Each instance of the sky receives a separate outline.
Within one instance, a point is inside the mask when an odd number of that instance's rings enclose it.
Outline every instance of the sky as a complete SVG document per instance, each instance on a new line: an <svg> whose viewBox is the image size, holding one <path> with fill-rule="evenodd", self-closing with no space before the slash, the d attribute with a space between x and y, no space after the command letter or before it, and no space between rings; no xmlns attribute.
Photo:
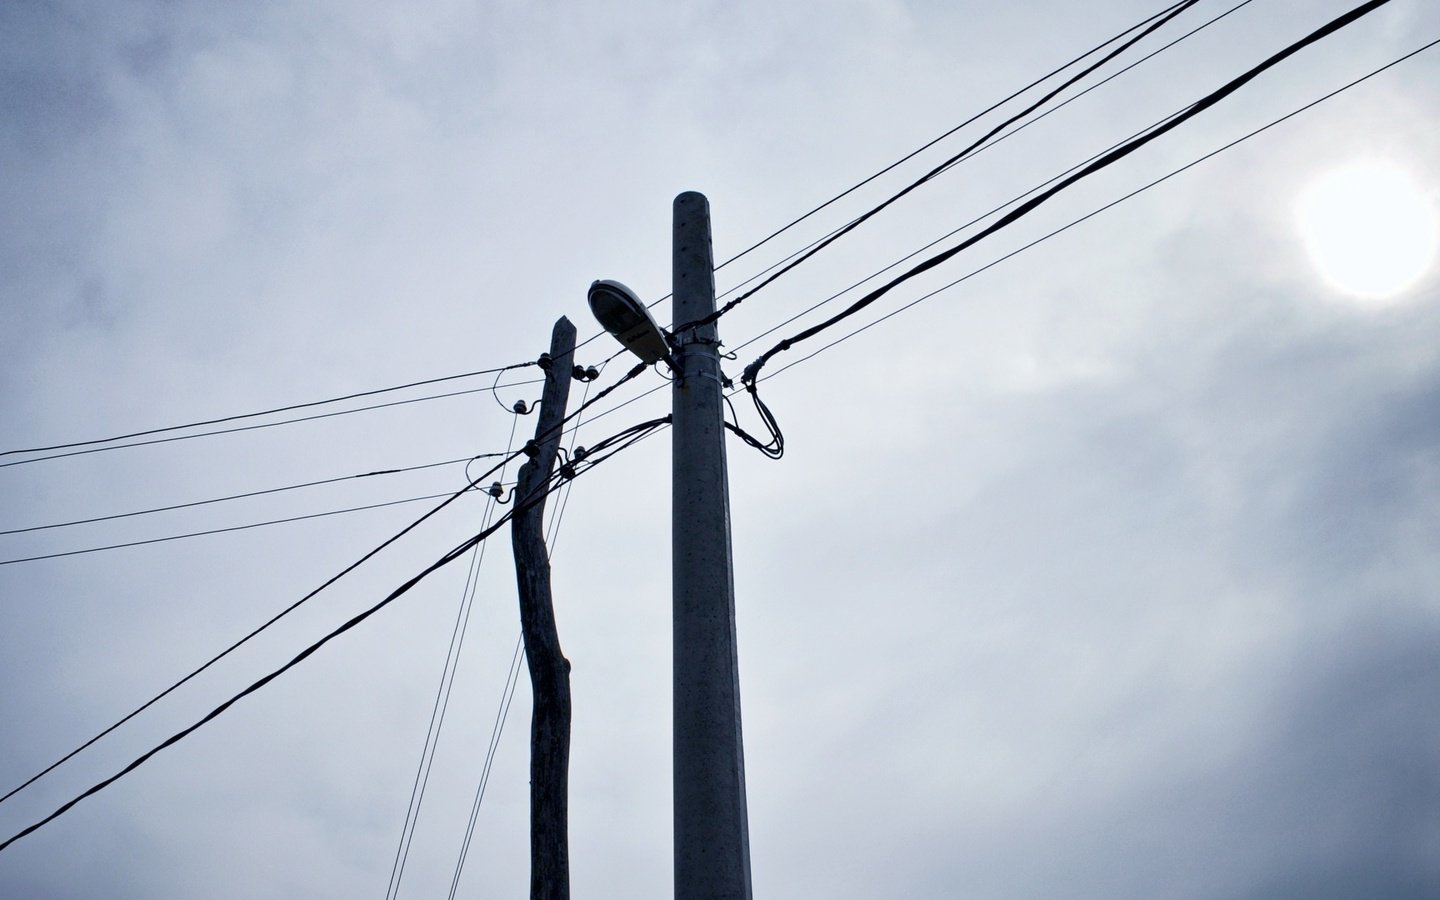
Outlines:
<svg viewBox="0 0 1440 900"><path fill-rule="evenodd" d="M1360 225L1389 244L1425 231L1440 197L1440 49L1428 51L789 368L785 366L1439 37L1440 6L1397 0L1267 72L1238 93L815 339L775 356L760 387L788 442L777 462L732 439L728 452L753 889L772 897L1416 898L1440 895L1440 277L1433 262L1388 296L1356 296L1308 243L1303 198L1330 173L1361 163L1401 172L1422 215L1400 233L1387 213ZM10 0L0 6L0 450L33 448L206 420L535 360L559 315L594 335L584 295L593 278L621 279L649 302L669 292L671 201L686 189L709 196L717 264L1054 68L1161 9L1160 2L841 0L831 3L209 2ZM0 897L385 896L469 574L458 561L136 771L0 853ZM7 792L322 583L438 503L434 500L0 567L0 788ZM569 837L574 895L657 897L671 892L668 431L587 472L550 511L556 611L574 694ZM719 322L730 374L824 313L778 324L1184 106L1349 8L1352 0L1258 0L935 179L740 305ZM302 413L469 392L318 420L13 465L38 454L0 456L0 530L12 530L504 451L534 432L509 406L540 395L526 369L417 387ZM0 804L0 839L19 831L223 702L478 530L488 508L473 492L76 758ZM405 897L449 894L518 635L513 563L504 531L486 546L442 729L399 887ZM106 522L0 535L2 561L457 491L469 480L458 463ZM458 897L523 897L528 881L528 686L521 672L458 881ZM1000 121L991 114L715 273L724 292L887 198ZM651 371L590 409L575 438L584 445L668 410L664 377ZM1232 7L1203 0L1082 87ZM598 367L619 347L601 336L577 357ZM589 389L592 396L629 367L618 357ZM740 425L762 431L742 395Z"/></svg>

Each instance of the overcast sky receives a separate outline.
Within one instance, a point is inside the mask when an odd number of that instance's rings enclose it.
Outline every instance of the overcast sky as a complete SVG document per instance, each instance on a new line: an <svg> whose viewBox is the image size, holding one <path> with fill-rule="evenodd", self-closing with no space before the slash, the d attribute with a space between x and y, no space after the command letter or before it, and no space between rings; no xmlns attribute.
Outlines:
<svg viewBox="0 0 1440 900"><path fill-rule="evenodd" d="M1440 5L1395 0L1023 220L770 364L762 390L789 442L779 463L731 442L732 527L754 888L763 897L1400 898L1440 896L1440 283L1433 266L1393 297L1358 298L1325 278L1301 236L1299 197L1328 171L1369 159L1404 172L1424 205L1440 202L1440 49L1431 50L783 373L781 366L1439 37ZM1160 9L1158 0L525 3L443 0L412 4L5 0L0 9L0 450L45 446L260 410L535 359L560 315L595 333L583 296L592 278L619 278L653 301L669 291L671 200L684 189L708 194L719 262L1072 57ZM467 575L457 562L175 747L0 855L0 895L19 898L384 897ZM416 504L0 567L0 792L19 784L394 534L430 505ZM576 897L660 897L671 891L668 431L577 480L552 549L560 639L574 667L570 843ZM1352 6L1355 0L1258 0L932 182L722 319L730 374L817 314L749 343L782 321L1190 102ZM17 529L500 451L534 430L503 407L539 392L482 376L375 398L481 391L328 419L0 468L0 529ZM113 734L0 806L0 840L101 780L380 597L480 527L485 498L471 495ZM507 535L490 544L400 893L433 898L449 891L519 628ZM0 536L4 560L437 494L465 484L462 466L447 466L101 523ZM459 896L523 897L527 882L528 687L521 674L461 876ZM716 274L723 291L857 215L982 133L974 125ZM669 409L661 389L580 429L582 445ZM1126 56L1131 61L1234 5L1205 0ZM665 384L653 372L616 392L597 412ZM616 347L603 337L578 354L598 366Z"/></svg>

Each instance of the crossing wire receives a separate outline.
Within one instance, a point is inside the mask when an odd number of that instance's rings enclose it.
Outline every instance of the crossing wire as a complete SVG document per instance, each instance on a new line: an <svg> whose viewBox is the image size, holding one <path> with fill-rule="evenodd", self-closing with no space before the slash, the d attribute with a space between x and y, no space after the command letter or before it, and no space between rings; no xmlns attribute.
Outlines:
<svg viewBox="0 0 1440 900"><path fill-rule="evenodd" d="M480 571L484 560L485 543L480 543L473 550L445 660L427 728L426 737L409 800L401 835L386 894L387 899L397 896L426 790L458 665L460 653L463 647ZM496 498L488 496L482 517L481 529L488 527L496 505ZM513 414L505 456L512 450L519 414ZM505 471L502 467L499 478L503 481Z"/></svg>
<svg viewBox="0 0 1440 900"><path fill-rule="evenodd" d="M490 775L518 680L523 648L523 632L518 635L497 712L467 824L448 895L450 900L454 900L464 865L473 838L474 830ZM547 536L548 556L553 562L555 551L555 544L574 482L566 481L558 511L551 523ZM581 420L578 417L572 433L567 457L573 456ZM593 382L587 380L582 398L581 408L588 406L588 396ZM601 371L616 357L612 356L600 366Z"/></svg>
<svg viewBox="0 0 1440 900"><path fill-rule="evenodd" d="M19 534L115 520L177 510L290 491L351 480L396 474L471 462L478 459L491 458L499 454L482 454L477 456L465 457L418 465L378 470L351 475L339 476L279 487L256 490L208 499L55 523L0 530L0 535Z"/></svg>
<svg viewBox="0 0 1440 900"><path fill-rule="evenodd" d="M44 461L105 452L114 450L168 443L197 438L250 431L346 415L355 413L477 393L490 392L499 387L509 387L540 383L533 379L492 386L488 388L478 388L435 394L337 411L298 417L272 422L241 426L112 445L73 450L25 459L0 463L0 468L24 465Z"/></svg>
<svg viewBox="0 0 1440 900"><path fill-rule="evenodd" d="M715 272L735 262L864 186L885 175L956 133L976 120L1089 57L1133 32L1177 11L1194 4L1197 0L1180 0L1145 18L1013 92L876 172L866 177L784 225L760 240L715 266ZM725 293L729 293L763 276L796 255L810 249L812 245L751 277ZM576 350L587 345L605 334L603 329L578 344ZM653 308L672 296L667 294L647 304L647 308ZM1253 0L1246 0L1241 6Z"/></svg>
<svg viewBox="0 0 1440 900"><path fill-rule="evenodd" d="M1200 0L1184 0L1144 27L1139 33L1045 94L1025 108L1011 116L922 176L814 245L766 277L753 287L730 300L717 310L692 322L677 326L676 331L703 326L717 320L746 300L810 259L843 236L851 232L885 209L942 174L958 162L974 153L1007 127L1027 116L1066 89L1118 56L1192 6Z"/></svg>
<svg viewBox="0 0 1440 900"><path fill-rule="evenodd" d="M766 381L816 356L925 301L934 297L1115 207L1327 101L1440 44L1439 37L1417 48L1219 147L1099 207L944 285L932 290L804 356L790 362L759 380Z"/></svg>
<svg viewBox="0 0 1440 900"><path fill-rule="evenodd" d="M978 148L975 152L941 168L939 175L951 171L960 163L990 150L1055 113L1211 26L1255 1L1242 0L1240 2L1158 48L1026 121L1010 131ZM717 299L722 299L740 290L800 256L825 241L839 235L845 226L841 226L812 241L757 273L722 292Z"/></svg>
<svg viewBox="0 0 1440 900"><path fill-rule="evenodd" d="M949 249L930 257L878 288L868 293L841 312L776 344L747 366L741 378L764 416L765 411L754 388L759 373L773 356L831 327L870 305L895 287L943 263L962 251L1023 217L1075 183L1113 164L1224 99L1261 74L1302 49L1351 24L1391 0L1370 0L1332 20L1299 40L1292 43L1140 136L1129 141L1016 207L986 228Z"/></svg>
<svg viewBox="0 0 1440 900"><path fill-rule="evenodd" d="M505 366L417 381L389 387L358 392L320 400L288 405L252 412L196 421L180 425L166 426L111 436L39 447L15 449L0 451L0 456L45 452L106 443L203 426L217 424L313 407L422 386L523 368L537 364L534 360Z"/></svg>
<svg viewBox="0 0 1440 900"><path fill-rule="evenodd" d="M199 720L146 751L117 773L99 782L67 801L47 816L26 827L0 843L0 852L67 812L85 799L103 790L141 766L161 751L179 742L225 712L240 700L259 690L302 662L332 640L358 625L412 589L427 577L455 560L486 539L517 514L541 502L558 488L557 480L570 480L556 475L545 487L526 498L517 498L515 505L490 526L459 544L403 583L378 602L353 617L304 649L288 662L254 682L215 708ZM588 457L569 478L578 477L667 424L669 419L648 421L625 429L596 445L610 451L600 455Z"/></svg>
<svg viewBox="0 0 1440 900"><path fill-rule="evenodd" d="M171 685L0 797L1 804L102 739L227 656L325 590L451 504L523 451L514 451L500 463L473 479L465 486L308 593ZM614 383L601 391L556 425L554 429L561 429L570 421L620 387L642 374L647 367L642 364L634 367Z"/></svg>

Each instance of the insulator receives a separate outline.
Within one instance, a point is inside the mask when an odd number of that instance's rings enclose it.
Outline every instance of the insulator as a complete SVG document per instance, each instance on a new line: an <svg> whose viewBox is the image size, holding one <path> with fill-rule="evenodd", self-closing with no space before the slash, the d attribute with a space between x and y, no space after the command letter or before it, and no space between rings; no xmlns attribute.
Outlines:
<svg viewBox="0 0 1440 900"><path fill-rule="evenodd" d="M497 481L491 484L486 490L487 494L494 498L499 499L504 493L502 484Z"/></svg>
<svg viewBox="0 0 1440 900"><path fill-rule="evenodd" d="M523 399L516 401L512 408L515 413L522 415L528 414L529 408Z"/></svg>
<svg viewBox="0 0 1440 900"><path fill-rule="evenodd" d="M547 352L542 352L537 360L538 367L547 372L552 368L553 364L552 356Z"/></svg>
<svg viewBox="0 0 1440 900"><path fill-rule="evenodd" d="M573 465L568 463L560 465L559 472L564 479L573 479L576 475L576 471Z"/></svg>
<svg viewBox="0 0 1440 900"><path fill-rule="evenodd" d="M539 447L535 440L532 439L527 441L521 451L529 458L536 459L539 455Z"/></svg>
<svg viewBox="0 0 1440 900"><path fill-rule="evenodd" d="M589 366L584 371L586 381L593 381L599 378L599 370L593 366Z"/></svg>
<svg viewBox="0 0 1440 900"><path fill-rule="evenodd" d="M576 462L582 462L588 455L588 451L582 446L576 446L571 453L572 459Z"/></svg>

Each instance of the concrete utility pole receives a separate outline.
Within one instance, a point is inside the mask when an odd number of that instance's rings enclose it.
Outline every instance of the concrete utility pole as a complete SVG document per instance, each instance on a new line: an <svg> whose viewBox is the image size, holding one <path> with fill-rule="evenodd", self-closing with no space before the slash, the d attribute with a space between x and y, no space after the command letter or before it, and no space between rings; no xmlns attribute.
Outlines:
<svg viewBox="0 0 1440 900"><path fill-rule="evenodd" d="M672 471L674 875L676 900L752 897L739 689L722 390L716 327L713 323L675 333L679 372L674 381ZM708 200L701 194L687 191L674 199L673 306L676 326L704 318L716 310Z"/></svg>
<svg viewBox="0 0 1440 900"><path fill-rule="evenodd" d="M571 720L570 665L561 651L553 607L549 562L543 534L544 495L537 504L518 511L512 522L512 544L516 566L523 639L533 695L530 774L531 802L531 896L532 900L569 900L568 844L568 762ZM521 466L512 500L520 506L546 489L555 460L571 382L576 328L563 316L554 325L550 353L552 361L546 375L535 435L538 454Z"/></svg>

